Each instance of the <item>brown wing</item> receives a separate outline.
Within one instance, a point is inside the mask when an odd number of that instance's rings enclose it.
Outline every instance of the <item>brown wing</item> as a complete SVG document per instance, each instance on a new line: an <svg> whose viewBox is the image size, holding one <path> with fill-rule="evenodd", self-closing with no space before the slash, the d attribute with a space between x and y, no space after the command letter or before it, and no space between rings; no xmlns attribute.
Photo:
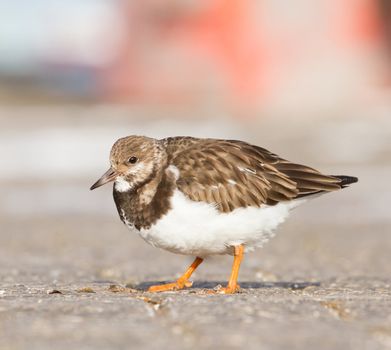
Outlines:
<svg viewBox="0 0 391 350"><path fill-rule="evenodd" d="M269 151L263 148L245 143L246 142L231 140L230 142L240 145L245 152L254 152L254 157L265 157L269 165L275 168L279 172L283 174L296 183L296 187L298 191L296 198L318 193L337 190L342 188L343 183L342 181L344 177L333 176L322 174L317 170L307 166L288 161Z"/></svg>
<svg viewBox="0 0 391 350"><path fill-rule="evenodd" d="M258 207L263 204L273 205L281 201L285 201L311 194L340 189L341 180L335 177L323 175L314 169L302 165L291 163L260 147L254 146L241 141L229 140L199 139L182 137L167 139L166 145L171 155L170 163L174 165L179 169L180 175L177 181L178 189L194 201L203 201L214 204L221 212L229 212L237 208L252 206Z"/></svg>

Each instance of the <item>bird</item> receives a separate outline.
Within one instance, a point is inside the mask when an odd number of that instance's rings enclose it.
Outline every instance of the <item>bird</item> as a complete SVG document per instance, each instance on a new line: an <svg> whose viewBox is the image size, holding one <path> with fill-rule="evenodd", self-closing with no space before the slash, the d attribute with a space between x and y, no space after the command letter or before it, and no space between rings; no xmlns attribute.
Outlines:
<svg viewBox="0 0 391 350"><path fill-rule="evenodd" d="M308 166L286 160L264 148L239 140L203 138L180 136L157 139L144 136L132 135L118 139L112 147L110 154L110 169L89 188L94 189L113 181L113 197L120 219L132 232L136 232L150 245L173 253L192 256L195 260L175 282L149 286L148 292L176 291L191 286L190 276L208 256L227 254L233 256L232 270L227 285L218 289L218 293L231 294L241 291L238 282L239 269L245 253L261 247L275 235L275 230L289 215L292 209L314 197L344 188L358 181L358 177L341 175L326 175Z"/></svg>

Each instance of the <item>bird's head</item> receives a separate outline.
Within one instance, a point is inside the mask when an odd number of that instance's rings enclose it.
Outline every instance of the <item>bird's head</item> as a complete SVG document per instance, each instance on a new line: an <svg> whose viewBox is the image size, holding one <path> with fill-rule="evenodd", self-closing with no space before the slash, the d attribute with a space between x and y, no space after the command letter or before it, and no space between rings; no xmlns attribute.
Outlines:
<svg viewBox="0 0 391 350"><path fill-rule="evenodd" d="M142 136L130 136L120 139L115 142L111 150L110 157L111 168L96 182L89 188L92 190L112 181L115 181L115 187L117 191L124 192L136 189L146 183L153 178L156 173L163 165L167 160L167 156L164 148L158 140Z"/></svg>

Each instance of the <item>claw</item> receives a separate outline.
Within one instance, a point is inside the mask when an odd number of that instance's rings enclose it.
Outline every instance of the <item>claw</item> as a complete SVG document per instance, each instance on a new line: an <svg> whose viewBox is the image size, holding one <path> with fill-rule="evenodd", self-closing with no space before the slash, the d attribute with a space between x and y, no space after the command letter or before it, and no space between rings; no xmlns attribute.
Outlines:
<svg viewBox="0 0 391 350"><path fill-rule="evenodd" d="M177 282L171 283L158 285L154 285L149 287L148 292L157 292L172 291L184 289L186 287L188 288L192 286L193 282L192 282L188 280L184 281L182 280L178 280Z"/></svg>
<svg viewBox="0 0 391 350"><path fill-rule="evenodd" d="M228 286L223 288L222 288L216 291L216 293L221 294L234 294L239 292L240 291L240 287L239 286L233 287L235 288L229 287Z"/></svg>
<svg viewBox="0 0 391 350"><path fill-rule="evenodd" d="M228 287L222 287L220 284L213 289L206 289L201 292L203 294L215 295L218 294L232 294L239 293L240 291L240 286L238 285L237 284L235 288L227 286Z"/></svg>

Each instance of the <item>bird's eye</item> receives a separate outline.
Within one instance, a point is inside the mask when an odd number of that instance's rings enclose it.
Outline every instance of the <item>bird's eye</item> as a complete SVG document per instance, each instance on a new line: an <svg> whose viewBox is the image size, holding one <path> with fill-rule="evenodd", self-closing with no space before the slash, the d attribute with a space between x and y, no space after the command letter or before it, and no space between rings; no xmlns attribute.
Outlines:
<svg viewBox="0 0 391 350"><path fill-rule="evenodd" d="M133 164L137 162L138 158L134 156L133 156L129 158L128 161L129 163Z"/></svg>

